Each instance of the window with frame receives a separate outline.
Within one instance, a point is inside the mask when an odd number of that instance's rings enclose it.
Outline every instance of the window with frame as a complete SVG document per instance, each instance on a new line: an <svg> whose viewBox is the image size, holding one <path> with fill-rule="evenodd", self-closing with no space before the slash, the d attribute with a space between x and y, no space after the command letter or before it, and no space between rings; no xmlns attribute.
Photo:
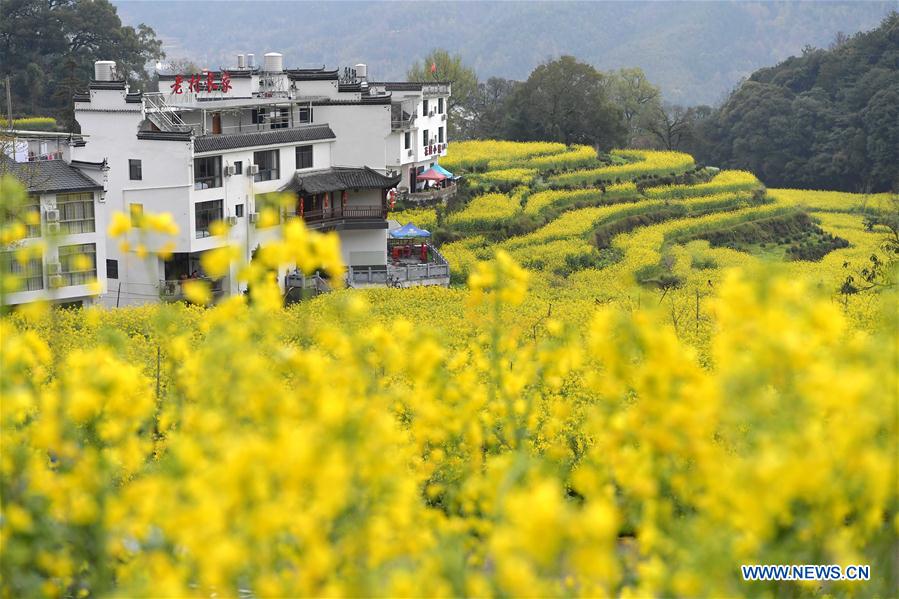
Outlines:
<svg viewBox="0 0 899 599"><path fill-rule="evenodd" d="M313 164L313 145L305 145L296 147L296 168L301 169L312 168Z"/></svg>
<svg viewBox="0 0 899 599"><path fill-rule="evenodd" d="M404 134L404 149L409 149L411 146L411 132L407 130Z"/></svg>
<svg viewBox="0 0 899 599"><path fill-rule="evenodd" d="M39 196L29 195L23 210L23 215L26 226L26 238L37 238L41 237L41 208Z"/></svg>
<svg viewBox="0 0 899 599"><path fill-rule="evenodd" d="M212 201L198 202L195 206L195 238L205 238L211 236L210 228L212 224L223 219L223 200L210 200Z"/></svg>
<svg viewBox="0 0 899 599"><path fill-rule="evenodd" d="M239 175L243 173L242 165L242 161L235 161L233 164L234 168L235 175Z"/></svg>
<svg viewBox="0 0 899 599"><path fill-rule="evenodd" d="M36 291L44 288L43 271L43 264L41 258L31 258L24 263L16 258L15 252L4 252L0 254L0 268L6 273L12 276L17 284L15 291Z"/></svg>
<svg viewBox="0 0 899 599"><path fill-rule="evenodd" d="M428 116L429 108L429 100L425 98L422 102L423 110L422 116Z"/></svg>
<svg viewBox="0 0 899 599"><path fill-rule="evenodd" d="M444 102L444 98L438 98L438 113L443 115L445 106Z"/></svg>
<svg viewBox="0 0 899 599"><path fill-rule="evenodd" d="M235 216L239 218L244 216L244 204L240 203L242 204L236 204L235 207Z"/></svg>
<svg viewBox="0 0 899 599"><path fill-rule="evenodd" d="M444 128L439 126L438 131L438 143L443 143L444 141Z"/></svg>
<svg viewBox="0 0 899 599"><path fill-rule="evenodd" d="M74 245L62 246L58 247L58 254L60 266L60 275L63 280L63 286L83 285L97 281L96 244L76 244Z"/></svg>
<svg viewBox="0 0 899 599"><path fill-rule="evenodd" d="M119 279L118 270L118 260L114 259L106 259L106 277L109 279Z"/></svg>
<svg viewBox="0 0 899 599"><path fill-rule="evenodd" d="M299 112L298 119L300 123L313 123L313 108L310 106L299 106Z"/></svg>
<svg viewBox="0 0 899 599"><path fill-rule="evenodd" d="M58 194L56 201L60 216L59 220L61 233L69 234L90 233L95 231L95 209L93 193L89 192L81 193Z"/></svg>
<svg viewBox="0 0 899 599"><path fill-rule="evenodd" d="M254 158L254 162L258 167L259 172L253 177L256 182L272 180L279 178L279 150L275 149L274 150L258 151L253 154Z"/></svg>
<svg viewBox="0 0 899 599"><path fill-rule="evenodd" d="M141 160L137 159L129 159L129 176L130 180L142 180L142 165Z"/></svg>
<svg viewBox="0 0 899 599"><path fill-rule="evenodd" d="M425 129L423 131L422 140L422 144L425 146L429 145L428 144L429 139L428 134L429 136L429 130Z"/></svg>
<svg viewBox="0 0 899 599"><path fill-rule="evenodd" d="M221 187L222 185L222 156L211 156L213 157L194 158L194 172L195 190L198 190Z"/></svg>
<svg viewBox="0 0 899 599"><path fill-rule="evenodd" d="M260 108L258 109L252 109L251 114L251 122L254 124L264 124L266 121L266 108Z"/></svg>

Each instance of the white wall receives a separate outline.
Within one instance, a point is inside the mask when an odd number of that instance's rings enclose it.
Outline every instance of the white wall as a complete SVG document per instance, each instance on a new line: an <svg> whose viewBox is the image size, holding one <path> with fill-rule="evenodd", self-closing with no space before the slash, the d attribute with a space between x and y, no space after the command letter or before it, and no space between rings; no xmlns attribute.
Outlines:
<svg viewBox="0 0 899 599"><path fill-rule="evenodd" d="M365 166L382 170L387 166L386 140L390 132L390 105L326 105L314 107L314 123L328 123L337 137L331 152L332 164L336 166Z"/></svg>
<svg viewBox="0 0 899 599"><path fill-rule="evenodd" d="M370 230L343 230L339 231L342 258L347 266L382 265L386 265L387 255L387 229Z"/></svg>

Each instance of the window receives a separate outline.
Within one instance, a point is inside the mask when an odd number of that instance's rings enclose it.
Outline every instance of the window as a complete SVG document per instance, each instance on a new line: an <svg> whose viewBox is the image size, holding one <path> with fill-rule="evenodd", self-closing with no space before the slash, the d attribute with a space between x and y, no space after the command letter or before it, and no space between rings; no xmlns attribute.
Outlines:
<svg viewBox="0 0 899 599"><path fill-rule="evenodd" d="M424 99L422 103L423 109L422 115L424 116L428 116L429 108L429 100L425 99Z"/></svg>
<svg viewBox="0 0 899 599"><path fill-rule="evenodd" d="M266 121L266 108L261 108L259 109L252 109L251 114L251 122L254 124L264 124Z"/></svg>
<svg viewBox="0 0 899 599"><path fill-rule="evenodd" d="M129 208L130 218L132 226L141 226L141 221L143 214L143 205L139 203L130 203Z"/></svg>
<svg viewBox="0 0 899 599"><path fill-rule="evenodd" d="M438 132L438 143L443 143L444 141L444 129L443 127L439 127Z"/></svg>
<svg viewBox="0 0 899 599"><path fill-rule="evenodd" d="M274 108L271 117L271 129L276 129L287 128L289 123L289 113L288 108L282 108Z"/></svg>
<svg viewBox="0 0 899 599"><path fill-rule="evenodd" d="M119 279L118 270L118 261L114 259L106 259L106 275L108 279Z"/></svg>
<svg viewBox="0 0 899 599"><path fill-rule="evenodd" d="M26 223L26 238L37 238L41 237L41 217L40 200L39 196L29 196L24 207L24 219Z"/></svg>
<svg viewBox="0 0 899 599"><path fill-rule="evenodd" d="M296 168L299 169L312 168L313 164L313 145L306 145L296 147Z"/></svg>
<svg viewBox="0 0 899 599"><path fill-rule="evenodd" d="M32 258L24 263L20 262L16 257L14 252L3 252L0 256L0 267L4 272L13 276L17 284L14 291L34 291L44 289L43 274L43 267L41 258Z"/></svg>
<svg viewBox="0 0 899 599"><path fill-rule="evenodd" d="M60 267L60 275L63 280L63 286L80 285L94 282L97 278L96 255L96 244L77 244L66 246L59 246L58 252Z"/></svg>
<svg viewBox="0 0 899 599"><path fill-rule="evenodd" d="M276 179L279 177L279 149L254 152L254 163L259 167L259 172L255 175L254 180L258 182Z"/></svg>
<svg viewBox="0 0 899 599"><path fill-rule="evenodd" d="M423 130L422 142L424 146L428 145L429 136L428 138L429 133L430 132L426 129Z"/></svg>
<svg viewBox="0 0 899 599"><path fill-rule="evenodd" d="M222 156L212 156L214 157L198 158L194 158L194 170L195 190L222 187L222 181L221 172Z"/></svg>
<svg viewBox="0 0 899 599"><path fill-rule="evenodd" d="M235 161L233 165L234 167L234 173L238 175L243 173L242 166L242 161Z"/></svg>
<svg viewBox="0 0 899 599"><path fill-rule="evenodd" d="M313 110L311 106L299 106L299 123L313 123Z"/></svg>
<svg viewBox="0 0 899 599"><path fill-rule="evenodd" d="M440 114L444 114L444 98L438 98L438 111L436 111Z"/></svg>
<svg viewBox="0 0 899 599"><path fill-rule="evenodd" d="M407 130L404 134L404 149L409 149L411 145L411 132Z"/></svg>
<svg viewBox="0 0 899 599"><path fill-rule="evenodd" d="M195 222L196 238L203 238L211 236L210 227L212 223L223 220L223 200L211 200L213 201L198 202L195 206Z"/></svg>
<svg viewBox="0 0 899 599"><path fill-rule="evenodd" d="M95 209L92 192L81 193L57 194L57 208L60 214L60 229L62 233L71 234L90 233L95 231Z"/></svg>
<svg viewBox="0 0 899 599"><path fill-rule="evenodd" d="M135 159L129 159L129 176L130 180L142 180L142 169L141 160Z"/></svg>
<svg viewBox="0 0 899 599"><path fill-rule="evenodd" d="M244 204L237 204L235 207L235 216L239 218L244 216Z"/></svg>

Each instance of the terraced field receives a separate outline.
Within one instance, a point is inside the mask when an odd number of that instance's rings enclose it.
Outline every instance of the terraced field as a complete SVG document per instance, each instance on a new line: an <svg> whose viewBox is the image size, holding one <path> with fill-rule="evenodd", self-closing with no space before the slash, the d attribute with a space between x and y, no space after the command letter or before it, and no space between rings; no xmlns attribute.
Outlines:
<svg viewBox="0 0 899 599"><path fill-rule="evenodd" d="M599 302L633 305L662 301L693 305L694 325L704 323L701 306L696 317L696 300L711 294L729 267L760 268L767 265L807 279L837 296L837 291L848 270L845 264L861 266L882 240L882 233L863 230L863 214L885 208L888 194L864 196L855 194L782 189L767 190L751 172L698 169L691 156L674 152L613 151L604 164L590 148L544 144L504 142L465 142L451 145L447 165L474 181L475 194L468 204L444 215L442 229L455 239L441 247L452 266L454 284L463 285L475 264L502 249L533 273L531 282L536 308L522 307L520 317L538 323L552 304L554 312L585 315ZM852 321L871 325L878 315L868 298L840 298ZM397 218L436 227L438 219L434 208L397 213ZM808 255L824 254L815 260L795 260L809 245L818 244ZM798 218L805 224L792 231L787 222ZM702 344L695 325L688 337ZM509 180L509 173L522 173L520 180ZM783 235L767 231L783 228ZM430 296L433 291L410 293Z"/></svg>

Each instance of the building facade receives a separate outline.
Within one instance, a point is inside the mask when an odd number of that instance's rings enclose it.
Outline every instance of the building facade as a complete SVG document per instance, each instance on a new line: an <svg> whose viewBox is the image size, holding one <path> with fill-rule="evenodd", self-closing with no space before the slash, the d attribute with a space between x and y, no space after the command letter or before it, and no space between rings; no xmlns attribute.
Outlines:
<svg viewBox="0 0 899 599"><path fill-rule="evenodd" d="M450 84L371 84L364 64L344 71L321 69L284 69L282 55L270 52L257 67L252 55L239 55L236 67L199 73L160 73L156 92L134 93L116 75L114 61L98 61L88 91L74 96L75 116L82 134L62 152L72 164L107 164L102 183L104 222L116 211L137 217L142 213L171 213L180 232L173 238L149 232L132 232L127 245L107 239L103 259L108 291L102 298L105 305L120 306L180 298L183 279L203 275L201 261L203 253L228 244L239 247L248 261L256 247L276 237L279 229L259 214L276 209L279 221L294 215L302 217L310 227L339 233L344 261L353 270L380 271L388 269L388 190L414 184L415 175L446 152L446 109ZM213 283L213 294L225 295L242 292L235 273ZM213 235L212 224L220 220L229 224L227 236ZM279 206L275 199L284 193L292 194L291 206ZM161 251L172 258L146 258Z"/></svg>
<svg viewBox="0 0 899 599"><path fill-rule="evenodd" d="M45 299L55 304L85 306L94 304L107 290L105 221L103 180L106 172L104 163L74 165L59 157L59 159L18 163L5 158L0 166L0 173L9 173L21 181L29 193L25 211L29 218L24 239L4 248L0 256L0 266L6 274L13 274L18 282L17 290L4 296L3 300L6 305L17 305ZM28 255L27 262L20 259L23 249ZM38 141L28 146L39 147L42 142Z"/></svg>

